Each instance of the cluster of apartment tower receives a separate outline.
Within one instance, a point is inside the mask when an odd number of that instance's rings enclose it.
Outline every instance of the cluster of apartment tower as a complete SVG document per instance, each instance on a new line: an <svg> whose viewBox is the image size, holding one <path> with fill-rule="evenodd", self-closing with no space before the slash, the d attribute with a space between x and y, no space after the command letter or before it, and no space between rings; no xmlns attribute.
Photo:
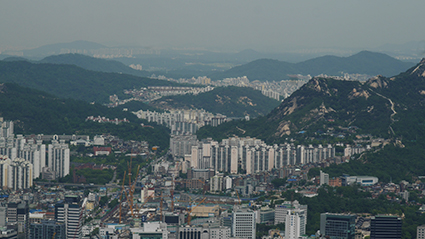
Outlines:
<svg viewBox="0 0 425 239"><path fill-rule="evenodd" d="M24 138L23 135L15 135L13 129L13 121L7 121L3 122L1 119L0 136L0 186L13 189L14 190L27 188L31 187L33 183L33 179L40 177L43 172L53 172L54 178L63 177L69 174L70 162L69 146L62 140L53 139L50 144L46 146L40 138Z"/></svg>
<svg viewBox="0 0 425 239"><path fill-rule="evenodd" d="M188 134L195 134L199 128L206 125L217 126L222 123L227 121L227 116L219 114L215 115L204 110L175 110L168 112L160 113L162 112L150 111L149 110L145 111L141 110L135 113L139 117L137 118L145 119L149 122L155 122L159 124L164 125L171 129L171 133L177 135Z"/></svg>
<svg viewBox="0 0 425 239"><path fill-rule="evenodd" d="M290 144L272 145L267 145L262 140L248 137L244 138L232 137L234 138L223 139L220 143L211 139L198 141L195 135L171 135L170 147L173 157L182 158L183 163L183 167L202 169L211 168L220 172L227 172L233 174L243 173L250 174L271 170L275 168L281 168L290 165L297 165L320 162L329 158L335 157L335 148L331 145L323 147L322 145L315 146L311 145L307 146Z"/></svg>

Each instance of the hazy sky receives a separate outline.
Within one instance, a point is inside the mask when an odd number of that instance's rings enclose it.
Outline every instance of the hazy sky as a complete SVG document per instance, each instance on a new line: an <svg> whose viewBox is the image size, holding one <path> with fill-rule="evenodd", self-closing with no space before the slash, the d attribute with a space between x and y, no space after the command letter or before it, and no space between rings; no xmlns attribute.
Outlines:
<svg viewBox="0 0 425 239"><path fill-rule="evenodd" d="M109 46L122 45L130 45L165 47L198 47L239 50L250 48L257 50L275 50L280 51L293 48L351 47L362 48L375 47L388 43L401 43L425 40L425 0L279 0L274 1L242 0L172 0L168 1L156 0L39 0L0 0L0 46L32 47L61 42L70 42L76 40L84 40L96 42Z"/></svg>

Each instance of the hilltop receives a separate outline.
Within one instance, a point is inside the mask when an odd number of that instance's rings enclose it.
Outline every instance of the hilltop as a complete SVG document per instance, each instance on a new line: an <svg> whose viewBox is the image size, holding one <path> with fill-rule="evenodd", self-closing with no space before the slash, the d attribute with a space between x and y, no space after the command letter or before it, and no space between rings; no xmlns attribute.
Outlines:
<svg viewBox="0 0 425 239"><path fill-rule="evenodd" d="M217 80L230 77L246 76L252 81L256 80L263 81L279 81L289 79L288 75L298 74L315 76L320 74L333 75L335 76L344 73L357 74L376 75L393 76L413 66L414 63L400 61L385 54L367 51L363 51L348 57L326 56L319 57L297 63L292 63L269 59L260 59L238 66L232 68L223 72L219 72L211 74L211 78Z"/></svg>
<svg viewBox="0 0 425 239"><path fill-rule="evenodd" d="M189 109L193 108L202 109L215 114L220 113L225 115L228 117L243 117L247 115L254 117L265 115L278 105L279 101L267 97L261 94L261 92L248 87L236 87L232 86L230 87L220 87L208 92L196 95L181 95L164 97L151 103L154 107L165 109Z"/></svg>

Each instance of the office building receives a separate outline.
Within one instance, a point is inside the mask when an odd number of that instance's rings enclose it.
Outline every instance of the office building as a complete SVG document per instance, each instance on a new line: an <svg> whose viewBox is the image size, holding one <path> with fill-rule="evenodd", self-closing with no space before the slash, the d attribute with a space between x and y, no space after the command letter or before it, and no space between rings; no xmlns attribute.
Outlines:
<svg viewBox="0 0 425 239"><path fill-rule="evenodd" d="M287 213L285 225L285 239L297 239L300 237L305 235L306 227L306 219L307 221L306 215L304 210L298 209L291 209L287 211Z"/></svg>
<svg viewBox="0 0 425 239"><path fill-rule="evenodd" d="M56 222L57 221L51 220L43 220L39 223L32 223L30 226L30 238L33 239L42 239L49 238L62 239L66 239L65 224Z"/></svg>
<svg viewBox="0 0 425 239"><path fill-rule="evenodd" d="M253 211L246 209L237 209L233 212L232 219L232 236L235 237L251 239L255 239L256 237L256 223L255 214Z"/></svg>
<svg viewBox="0 0 425 239"><path fill-rule="evenodd" d="M0 227L5 227L6 225L6 221L7 209L6 205L4 205L0 203Z"/></svg>
<svg viewBox="0 0 425 239"><path fill-rule="evenodd" d="M285 223L286 221L287 214L288 210L295 209L300 209L304 211L306 219L307 217L307 209L308 209L307 205L302 205L296 200L292 202L290 201L286 201L279 205L275 205L275 213L274 224L277 225L275 224ZM305 223L307 223L307 220L305 220Z"/></svg>
<svg viewBox="0 0 425 239"><path fill-rule="evenodd" d="M167 225L166 223L158 222L144 222L142 227L140 228L130 228L130 229L132 233L132 238L135 239L167 239L169 233L167 229Z"/></svg>
<svg viewBox="0 0 425 239"><path fill-rule="evenodd" d="M82 233L81 229L82 225L82 219L83 211L80 197L71 195L67 195L64 200L60 202L55 205L55 220L59 223L65 223L66 238L82 238Z"/></svg>
<svg viewBox="0 0 425 239"><path fill-rule="evenodd" d="M401 218L397 216L378 215L376 216L371 217L370 236L371 239L379 239L383 238L388 239L401 239L402 220Z"/></svg>
<svg viewBox="0 0 425 239"><path fill-rule="evenodd" d="M231 237L231 231L229 227L217 226L213 226L205 224L204 226L191 226L179 227L178 230L177 235L177 239L227 239Z"/></svg>
<svg viewBox="0 0 425 239"><path fill-rule="evenodd" d="M356 217L355 215L341 214L326 213L322 213L320 219L320 233L324 238L337 239L355 239L355 221Z"/></svg>
<svg viewBox="0 0 425 239"><path fill-rule="evenodd" d="M259 223L264 223L268 225L272 225L274 222L275 214L275 210L272 209L267 206L262 208L258 211L257 210L256 222Z"/></svg>
<svg viewBox="0 0 425 239"><path fill-rule="evenodd" d="M177 239L199 239L208 238L209 236L209 231L205 229L202 227L196 227L190 226L192 227L180 227L178 230L177 235Z"/></svg>
<svg viewBox="0 0 425 239"><path fill-rule="evenodd" d="M16 224L18 229L18 233L23 233L27 236L25 238L29 238L29 207L27 203L21 202L9 202L7 206L7 216L6 214L8 224Z"/></svg>

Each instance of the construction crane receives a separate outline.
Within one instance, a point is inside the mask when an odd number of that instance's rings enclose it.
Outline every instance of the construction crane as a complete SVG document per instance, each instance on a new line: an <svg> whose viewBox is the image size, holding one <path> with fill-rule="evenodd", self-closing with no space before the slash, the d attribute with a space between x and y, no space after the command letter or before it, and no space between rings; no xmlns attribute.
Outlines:
<svg viewBox="0 0 425 239"><path fill-rule="evenodd" d="M162 218L163 204L163 197L162 199L163 195L163 193L161 190L160 203L160 222L162 222Z"/></svg>
<svg viewBox="0 0 425 239"><path fill-rule="evenodd" d="M131 155L130 162L127 163L128 168L128 172L129 186L129 190L128 195L123 185L123 191L125 192L130 209L131 214L134 219L134 212L133 207L134 207L133 203L134 199L134 193L137 181L137 180L134 180L133 185L131 181L132 173L132 156ZM136 179L139 177L140 171L140 164L137 169L137 174ZM126 172L124 172L124 176L123 183L125 179ZM120 205L120 219L121 217L121 203ZM132 154L133 156L133 152L132 150ZM121 224L121 219L120 222Z"/></svg>
<svg viewBox="0 0 425 239"><path fill-rule="evenodd" d="M122 221L122 204L123 204L122 200L122 196L125 191L124 187L125 177L126 172L124 172L124 174L122 184L122 190L120 196L120 200L119 204L120 202L119 215L119 222L121 225Z"/></svg>
<svg viewBox="0 0 425 239"><path fill-rule="evenodd" d="M175 181L175 177L173 174L172 188L170 193L171 201L171 212L174 212L174 197Z"/></svg>
<svg viewBox="0 0 425 239"><path fill-rule="evenodd" d="M188 214L188 225L190 225L191 219L191 215L192 211L196 208L206 200L206 197L204 197L197 205L192 208Z"/></svg>
<svg viewBox="0 0 425 239"><path fill-rule="evenodd" d="M235 190L238 198L237 204L241 204L241 202L239 194L237 189ZM236 203L235 202L235 204L236 204Z"/></svg>

